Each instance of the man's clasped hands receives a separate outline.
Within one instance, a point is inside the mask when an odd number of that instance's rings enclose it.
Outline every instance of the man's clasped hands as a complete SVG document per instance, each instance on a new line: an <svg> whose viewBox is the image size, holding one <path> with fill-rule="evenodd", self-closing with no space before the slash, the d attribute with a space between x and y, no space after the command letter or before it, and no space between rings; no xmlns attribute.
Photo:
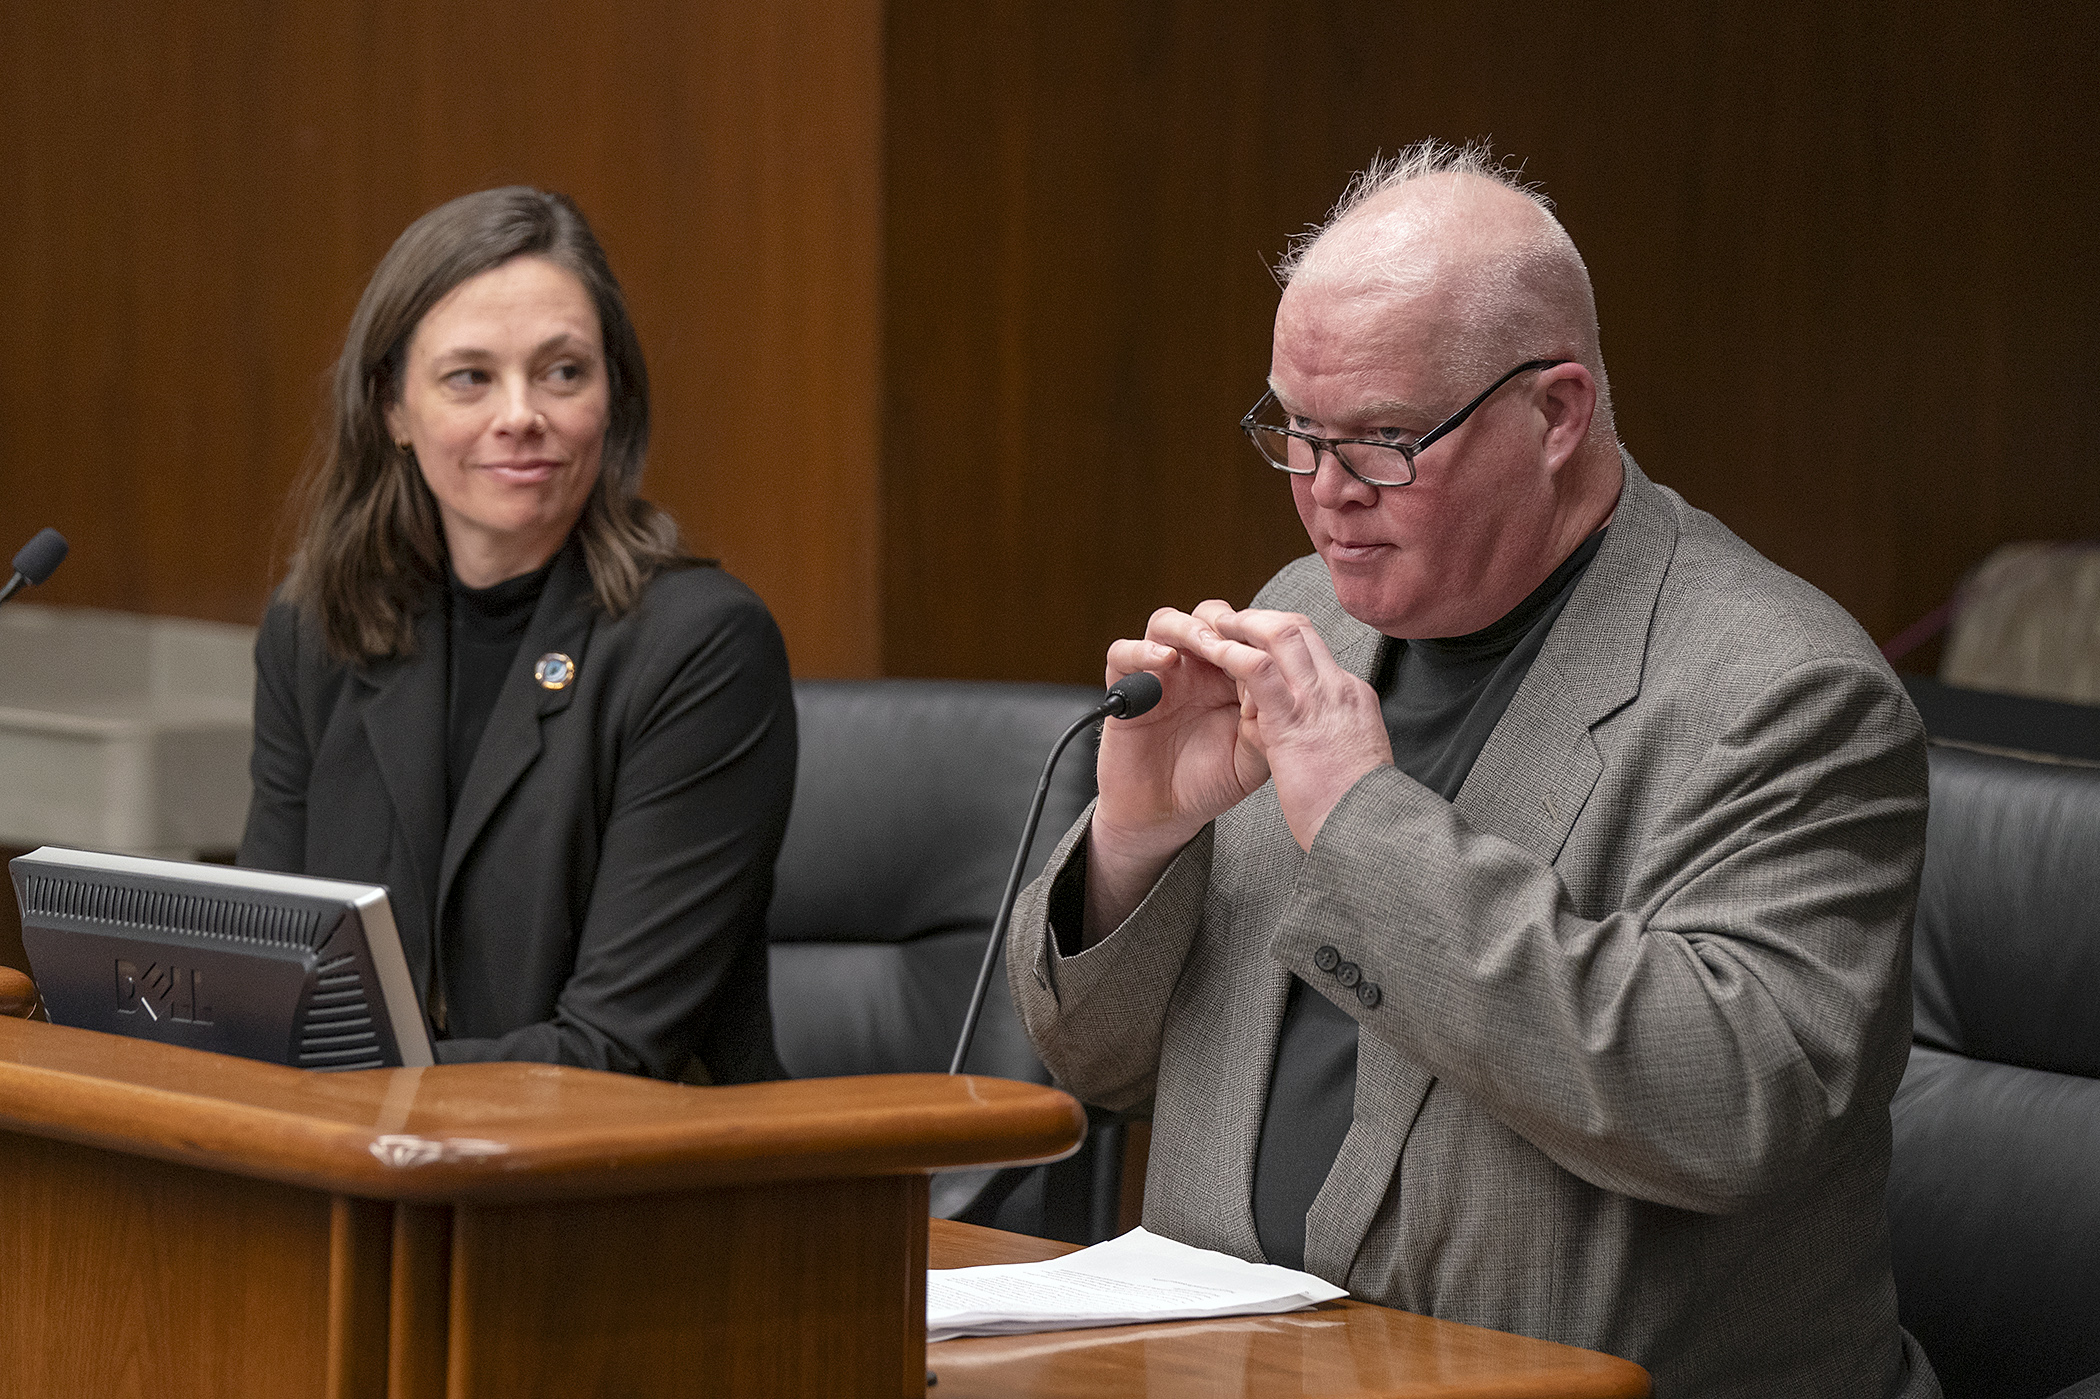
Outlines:
<svg viewBox="0 0 2100 1399"><path fill-rule="evenodd" d="M1159 675L1165 691L1161 702L1146 715L1108 723L1101 739L1099 798L1089 836L1085 942L1090 945L1120 927L1176 855L1202 828L1273 777L1284 817L1299 846L1308 850L1335 804L1367 773L1393 759L1377 695L1369 683L1344 669L1303 614L1248 608L1210 599L1189 612L1163 607L1151 615L1143 638L1117 640L1107 652L1107 684L1142 669Z"/></svg>

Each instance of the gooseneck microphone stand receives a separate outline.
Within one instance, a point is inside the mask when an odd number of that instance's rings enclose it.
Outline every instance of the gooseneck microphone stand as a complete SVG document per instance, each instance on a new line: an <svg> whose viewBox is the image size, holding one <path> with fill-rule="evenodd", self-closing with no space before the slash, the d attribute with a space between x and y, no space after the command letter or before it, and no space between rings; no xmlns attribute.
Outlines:
<svg viewBox="0 0 2100 1399"><path fill-rule="evenodd" d="M1104 717L1134 718L1156 706L1164 691L1158 676L1140 670L1118 680L1094 708L1074 722L1055 743L1042 770L984 954L948 1073L960 1074L978 1023L992 973L1002 949L1030 851L1046 801L1055 766L1072 739Z"/></svg>

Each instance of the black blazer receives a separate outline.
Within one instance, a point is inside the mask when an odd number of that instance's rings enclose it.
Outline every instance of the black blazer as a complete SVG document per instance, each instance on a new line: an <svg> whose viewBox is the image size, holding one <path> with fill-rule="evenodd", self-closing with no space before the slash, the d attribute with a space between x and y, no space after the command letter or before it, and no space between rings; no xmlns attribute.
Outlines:
<svg viewBox="0 0 2100 1399"><path fill-rule="evenodd" d="M328 657L312 624L282 600L272 604L258 637L252 803L240 864L386 885L410 968L433 1025L440 1062L511 1058L728 1083L783 1076L774 1052L766 973L765 915L796 773L795 711L783 643L762 601L732 577L711 566L674 570L654 578L637 608L614 622L596 609L580 547L572 537L552 570L447 825L445 814L448 626L442 588L419 615L413 655L350 668ZM537 659L553 651L572 657L578 673L565 689L545 690L531 675Z"/></svg>

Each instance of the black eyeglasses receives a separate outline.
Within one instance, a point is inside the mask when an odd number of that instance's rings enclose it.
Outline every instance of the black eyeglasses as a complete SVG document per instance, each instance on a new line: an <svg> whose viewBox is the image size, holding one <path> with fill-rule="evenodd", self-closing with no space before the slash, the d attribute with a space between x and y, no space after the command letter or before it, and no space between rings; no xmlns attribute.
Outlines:
<svg viewBox="0 0 2100 1399"><path fill-rule="evenodd" d="M1403 487L1416 480L1415 457L1461 424L1501 387L1522 373L1572 362L1563 358L1526 361L1509 371L1448 418L1415 441L1403 442L1381 438L1330 438L1302 432L1283 425L1257 421L1264 409L1276 404L1274 390L1267 391L1244 416L1239 426L1268 464L1293 475L1311 476L1316 473L1320 453L1328 451L1353 478L1376 487Z"/></svg>

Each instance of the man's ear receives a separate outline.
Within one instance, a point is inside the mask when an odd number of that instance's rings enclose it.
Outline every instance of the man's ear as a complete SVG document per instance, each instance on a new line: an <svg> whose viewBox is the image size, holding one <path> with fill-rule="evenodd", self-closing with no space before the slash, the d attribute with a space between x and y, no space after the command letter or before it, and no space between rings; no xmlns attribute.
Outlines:
<svg viewBox="0 0 2100 1399"><path fill-rule="evenodd" d="M1557 473L1578 451L1588 434L1597 403L1597 387L1595 379L1585 365L1569 362L1540 371L1539 400L1546 427L1544 445L1547 470Z"/></svg>

